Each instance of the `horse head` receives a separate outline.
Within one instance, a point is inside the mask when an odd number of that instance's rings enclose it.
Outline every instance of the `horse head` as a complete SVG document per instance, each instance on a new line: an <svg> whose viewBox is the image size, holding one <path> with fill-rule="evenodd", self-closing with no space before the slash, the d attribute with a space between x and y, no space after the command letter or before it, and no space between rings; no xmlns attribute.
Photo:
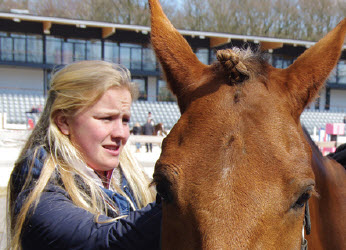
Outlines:
<svg viewBox="0 0 346 250"><path fill-rule="evenodd" d="M218 61L209 66L200 62L185 39L173 26L164 14L158 0L149 0L151 11L151 42L171 90L176 96L181 113L181 117L164 140L161 155L155 166L154 179L158 192L163 198L162 241L162 249L251 249L255 248L274 249L296 249L300 247L305 203L314 192L314 174L311 168L311 149L304 137L300 122L300 116L307 104L313 100L331 71L337 63L346 33L346 19L324 38L306 51L288 69L277 69L268 64L260 55L247 50L232 49L217 51Z"/></svg>

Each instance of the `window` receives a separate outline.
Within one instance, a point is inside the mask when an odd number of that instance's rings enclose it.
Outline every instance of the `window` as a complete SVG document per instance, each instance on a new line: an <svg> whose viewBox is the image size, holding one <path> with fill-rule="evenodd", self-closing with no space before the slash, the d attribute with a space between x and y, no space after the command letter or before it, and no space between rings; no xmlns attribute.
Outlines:
<svg viewBox="0 0 346 250"><path fill-rule="evenodd" d="M87 56L86 57L86 53L87 41L71 39L69 39L68 42L72 44L72 53L73 57L72 60L75 61L85 60Z"/></svg>
<svg viewBox="0 0 346 250"><path fill-rule="evenodd" d="M54 37L47 36L46 41L46 62L50 64L61 64L62 62L62 55L61 55L63 39Z"/></svg>
<svg viewBox="0 0 346 250"><path fill-rule="evenodd" d="M156 58L155 54L153 50L148 48L143 48L143 70L150 71L156 71Z"/></svg>
<svg viewBox="0 0 346 250"><path fill-rule="evenodd" d="M326 94L325 105L325 109L328 110L330 109L330 88L326 88Z"/></svg>
<svg viewBox="0 0 346 250"><path fill-rule="evenodd" d="M199 48L197 49L196 50L196 54L198 58L201 62L205 64L209 64L209 50L205 48Z"/></svg>
<svg viewBox="0 0 346 250"><path fill-rule="evenodd" d="M330 74L328 80L328 82L332 83L336 83L337 81L337 67L335 67Z"/></svg>
<svg viewBox="0 0 346 250"><path fill-rule="evenodd" d="M120 46L120 63L129 69L141 69L141 45L131 44L121 43Z"/></svg>
<svg viewBox="0 0 346 250"><path fill-rule="evenodd" d="M106 41L104 44L104 59L107 61L115 63L119 63L119 47L117 43Z"/></svg>
<svg viewBox="0 0 346 250"><path fill-rule="evenodd" d="M346 61L344 60L340 60L337 66L338 84L346 84Z"/></svg>
<svg viewBox="0 0 346 250"><path fill-rule="evenodd" d="M73 62L73 45L72 43L64 42L62 44L62 63L64 64L68 64Z"/></svg>
<svg viewBox="0 0 346 250"><path fill-rule="evenodd" d="M0 46L1 52L0 50L1 60L6 61L12 61L13 59L13 46L12 39L10 36L3 32L1 32L0 35Z"/></svg>
<svg viewBox="0 0 346 250"><path fill-rule="evenodd" d="M168 101L173 102L171 101L176 101L176 99L174 95L172 94L168 88L167 83L163 80L158 80L157 95L157 101Z"/></svg>
<svg viewBox="0 0 346 250"><path fill-rule="evenodd" d="M14 61L23 62L25 62L26 47L25 40L25 35L11 34L11 37L13 37L13 45Z"/></svg>
<svg viewBox="0 0 346 250"><path fill-rule="evenodd" d="M27 35L27 61L29 62L38 63L42 63L43 61L43 43L42 36L36 35Z"/></svg>
<svg viewBox="0 0 346 250"><path fill-rule="evenodd" d="M273 55L272 58L273 66L277 68L282 68L282 69L286 68L293 63L294 59L294 58L287 57L275 55Z"/></svg>
<svg viewBox="0 0 346 250"><path fill-rule="evenodd" d="M133 77L133 82L137 83L138 88L139 92L139 95L138 100L147 100L147 83L146 78L141 78Z"/></svg>
<svg viewBox="0 0 346 250"><path fill-rule="evenodd" d="M67 64L71 63L75 61L86 60L101 60L102 58L101 54L102 50L102 45L101 41L95 40L90 41L78 39L65 39L54 37L47 37L46 42L46 59L47 63L54 64Z"/></svg>
<svg viewBox="0 0 346 250"><path fill-rule="evenodd" d="M42 63L43 59L42 55L43 45L42 36L38 35L33 35L19 34L0 32L0 54L1 60L6 61L27 62Z"/></svg>
<svg viewBox="0 0 346 250"><path fill-rule="evenodd" d="M130 69L139 70L141 70L142 56L142 49L140 48L131 48L130 55L130 60L131 64Z"/></svg>
<svg viewBox="0 0 346 250"><path fill-rule="evenodd" d="M87 47L86 55L86 59L91 60L101 60L102 58L101 51L102 53L102 45L101 41L95 40L90 40L92 41L87 41L86 45Z"/></svg>
<svg viewBox="0 0 346 250"><path fill-rule="evenodd" d="M315 104L315 109L318 110L320 109L320 97L318 97L317 99L316 97Z"/></svg>

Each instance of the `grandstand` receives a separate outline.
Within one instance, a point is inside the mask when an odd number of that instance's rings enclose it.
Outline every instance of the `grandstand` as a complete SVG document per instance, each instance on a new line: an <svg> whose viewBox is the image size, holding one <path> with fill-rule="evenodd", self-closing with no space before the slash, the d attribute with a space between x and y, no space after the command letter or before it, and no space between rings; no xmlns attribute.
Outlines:
<svg viewBox="0 0 346 250"><path fill-rule="evenodd" d="M137 84L139 91L139 100L133 103L130 126L137 122L144 124L149 111L153 113L155 123L162 122L166 129L171 129L180 117L180 113L174 98L170 93L150 44L150 27L90 21L38 16L28 14L8 13L0 13L0 128L23 129L32 127L28 121L35 123L39 114L30 112L33 107L44 106L46 94L50 87L50 77L58 69L71 62L82 60L104 60L124 65L130 70L133 81ZM201 62L205 64L212 64L216 59L215 50L231 48L235 46L257 48L261 50L272 65L277 68L284 68L290 65L297 57L315 42L268 37L241 35L225 33L179 30L186 39ZM346 46L345 44L338 63L315 102L311 104L309 109L305 110L301 118L302 123L311 134L325 127L327 123L342 123L346 113Z"/></svg>
<svg viewBox="0 0 346 250"><path fill-rule="evenodd" d="M45 99L43 95L39 92L34 90L30 91L17 89L0 89L0 113L6 113L7 118L6 123L9 124L27 124L28 119L31 116L35 116L34 113L29 113L33 107L43 107L45 103Z"/></svg>
<svg viewBox="0 0 346 250"><path fill-rule="evenodd" d="M37 120L38 114L29 112L34 107L45 106L45 97L38 91L33 90L11 89L0 89L0 112L7 115L2 119L7 119L2 123L8 126L12 124L18 125L22 125L21 129L28 127L28 119L32 119ZM178 120L180 116L180 112L176 102L144 101L140 100L134 102L132 106L132 115L130 124L130 128L137 122L143 125L146 121L148 112L152 112L156 123L162 122L165 126L166 129L171 129ZM346 116L345 112L330 111L324 110L314 110L306 109L301 116L301 121L312 136L315 130L324 129L327 123L343 123Z"/></svg>
<svg viewBox="0 0 346 250"><path fill-rule="evenodd" d="M175 102L155 102L137 101L133 103L131 113L132 111L132 115L130 125L132 127L136 121L143 125L146 121L148 112L152 112L155 123L163 122L166 129L170 130L178 120L180 116L180 112L178 106Z"/></svg>
<svg viewBox="0 0 346 250"><path fill-rule="evenodd" d="M30 112L32 108L44 107L45 103L45 97L38 91L33 90L9 89L0 89L0 113L7 115L2 119L7 119L1 124L7 124L3 127L14 125L23 125L21 126L14 126L18 128L27 128L29 119L37 120L39 114ZM143 125L146 121L148 112L151 111L154 115L154 121L157 123L162 122L165 126L166 129L171 129L180 117L180 112L176 102L165 102L135 101L132 106L132 115L130 125L131 128L136 121Z"/></svg>
<svg viewBox="0 0 346 250"><path fill-rule="evenodd" d="M314 132L314 127L318 131L319 129L323 129L325 128L327 123L342 123L346 122L344 120L346 116L346 112L338 112L314 110L306 110L302 113L301 118L301 122L305 127L308 131L311 136Z"/></svg>

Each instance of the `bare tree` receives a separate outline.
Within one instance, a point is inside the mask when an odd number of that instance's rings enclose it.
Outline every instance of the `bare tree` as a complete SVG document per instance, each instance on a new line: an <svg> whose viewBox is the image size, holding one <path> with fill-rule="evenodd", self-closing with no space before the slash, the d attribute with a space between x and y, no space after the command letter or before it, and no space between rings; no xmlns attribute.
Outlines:
<svg viewBox="0 0 346 250"><path fill-rule="evenodd" d="M334 0L300 0L299 5L301 12L302 17L302 21L304 24L304 31L301 35L301 37L310 40L316 40L319 38L325 33L331 29L335 25L337 21L337 17L335 15L337 11L337 2Z"/></svg>
<svg viewBox="0 0 346 250"><path fill-rule="evenodd" d="M183 11L176 13L178 17L178 18L175 19L174 23L178 23L177 24L178 27L190 30L204 30L207 25L209 21L209 13L208 11L209 7L208 3L204 0L192 0L188 1L184 1L182 9Z"/></svg>
<svg viewBox="0 0 346 250"><path fill-rule="evenodd" d="M0 0L0 10L3 11L9 12L12 9L28 9L28 0Z"/></svg>
<svg viewBox="0 0 346 250"><path fill-rule="evenodd" d="M311 40L316 40L332 28L346 15L346 0L188 0L184 0L181 7L177 8L177 0L160 0L165 12L176 27L183 29L223 32L247 35L252 35ZM31 13L46 16L51 16L118 23L149 26L150 24L149 8L147 0L37 0L0 0L0 11L8 11L12 8L29 9Z"/></svg>
<svg viewBox="0 0 346 250"><path fill-rule="evenodd" d="M207 25L209 31L213 31L232 32L236 33L241 32L240 29L242 27L241 22L241 17L239 9L240 4L241 4L239 0L234 1L214 0L208 0L209 8L209 21Z"/></svg>

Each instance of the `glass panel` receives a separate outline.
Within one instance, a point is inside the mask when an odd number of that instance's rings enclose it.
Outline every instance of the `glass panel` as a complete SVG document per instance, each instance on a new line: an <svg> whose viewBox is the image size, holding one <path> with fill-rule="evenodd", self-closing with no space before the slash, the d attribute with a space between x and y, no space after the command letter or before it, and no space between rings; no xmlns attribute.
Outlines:
<svg viewBox="0 0 346 250"><path fill-rule="evenodd" d="M176 100L175 96L171 93L167 86L167 83L165 81L161 80L159 80L158 83L158 92L157 101L176 101Z"/></svg>
<svg viewBox="0 0 346 250"><path fill-rule="evenodd" d="M342 60L340 60L337 66L338 68L338 84L346 84L346 61Z"/></svg>
<svg viewBox="0 0 346 250"><path fill-rule="evenodd" d="M205 64L209 64L209 50L204 48L203 49L201 48L197 49L196 50L196 54L198 58L201 62Z"/></svg>
<svg viewBox="0 0 346 250"><path fill-rule="evenodd" d="M8 61L12 61L13 59L12 50L13 52L12 38L8 37L1 37L0 43L1 52L0 50L1 56L1 60Z"/></svg>
<svg viewBox="0 0 346 250"><path fill-rule="evenodd" d="M14 60L16 61L25 62L25 52L26 54L25 47L26 49L25 42L25 35L22 35L12 34L14 41Z"/></svg>
<svg viewBox="0 0 346 250"><path fill-rule="evenodd" d="M337 67L335 67L330 74L328 80L326 80L330 83L336 83L337 81Z"/></svg>
<svg viewBox="0 0 346 250"><path fill-rule="evenodd" d="M318 97L315 101L315 109L318 110L319 110L320 106L320 97Z"/></svg>
<svg viewBox="0 0 346 250"><path fill-rule="evenodd" d="M126 47L120 47L120 64L124 65L125 67L130 68L130 48Z"/></svg>
<svg viewBox="0 0 346 250"><path fill-rule="evenodd" d="M87 42L83 41L72 42L74 50L73 53L74 54L73 61L78 61L87 59L86 58L86 43Z"/></svg>
<svg viewBox="0 0 346 250"><path fill-rule="evenodd" d="M273 66L277 68L283 68L283 63L281 58L275 57L273 59Z"/></svg>
<svg viewBox="0 0 346 250"><path fill-rule="evenodd" d="M117 43L109 42L105 42L104 45L105 46L104 49L105 52L104 59L107 61L115 63L119 63L119 47Z"/></svg>
<svg viewBox="0 0 346 250"><path fill-rule="evenodd" d="M87 44L87 59L90 60L101 60L102 58L101 53L102 47L101 47L102 45L100 41L88 41Z"/></svg>
<svg viewBox="0 0 346 250"><path fill-rule="evenodd" d="M60 64L62 63L61 58L61 51L62 39L53 37L47 37L46 42L46 62L50 64Z"/></svg>
<svg viewBox="0 0 346 250"><path fill-rule="evenodd" d="M64 42L63 45L63 56L62 63L64 64L68 64L73 62L73 44L71 43Z"/></svg>
<svg viewBox="0 0 346 250"><path fill-rule="evenodd" d="M218 60L217 59L216 52L218 52L214 49L215 50L211 50L211 57L210 62L212 63Z"/></svg>
<svg viewBox="0 0 346 250"><path fill-rule="evenodd" d="M43 52L43 43L42 38L41 36L29 35L27 37L27 60L28 62L41 63L43 62L42 54Z"/></svg>
<svg viewBox="0 0 346 250"><path fill-rule="evenodd" d="M291 59L283 59L283 68L287 68L288 66L292 64L293 60Z"/></svg>
<svg viewBox="0 0 346 250"><path fill-rule="evenodd" d="M131 59L130 57L131 63L131 69L135 69L140 70L141 68L141 48L131 48Z"/></svg>
<svg viewBox="0 0 346 250"><path fill-rule="evenodd" d="M146 83L145 79L141 78L133 78L133 82L137 83L138 88L139 92L139 96L138 100L147 100L147 94Z"/></svg>
<svg viewBox="0 0 346 250"><path fill-rule="evenodd" d="M152 49L144 48L143 51L143 70L150 71L155 71L156 69L156 58L153 50Z"/></svg>
<svg viewBox="0 0 346 250"><path fill-rule="evenodd" d="M293 63L294 59L292 58L286 58L279 56L273 55L273 66L277 68L284 68L282 69L286 68Z"/></svg>

